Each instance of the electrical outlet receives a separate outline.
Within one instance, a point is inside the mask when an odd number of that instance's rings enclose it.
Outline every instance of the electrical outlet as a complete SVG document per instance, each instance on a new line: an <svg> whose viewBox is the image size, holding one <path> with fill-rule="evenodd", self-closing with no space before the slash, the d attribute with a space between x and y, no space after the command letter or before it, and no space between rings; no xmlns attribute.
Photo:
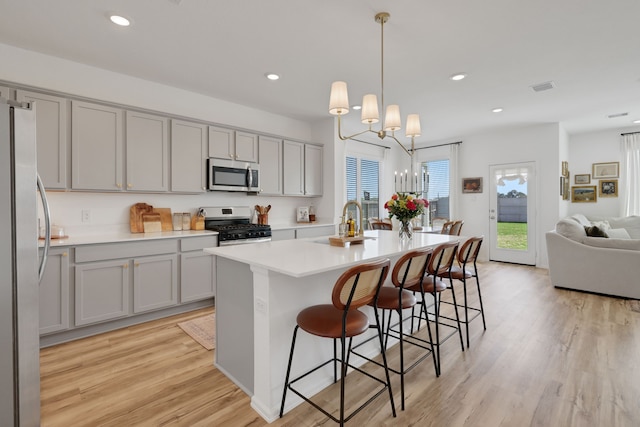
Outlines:
<svg viewBox="0 0 640 427"><path fill-rule="evenodd" d="M82 210L82 222L85 223L90 223L91 221L91 211L87 209L83 209L85 210Z"/></svg>
<svg viewBox="0 0 640 427"><path fill-rule="evenodd" d="M256 298L255 301L255 308L257 313L266 314L266 301L260 298Z"/></svg>

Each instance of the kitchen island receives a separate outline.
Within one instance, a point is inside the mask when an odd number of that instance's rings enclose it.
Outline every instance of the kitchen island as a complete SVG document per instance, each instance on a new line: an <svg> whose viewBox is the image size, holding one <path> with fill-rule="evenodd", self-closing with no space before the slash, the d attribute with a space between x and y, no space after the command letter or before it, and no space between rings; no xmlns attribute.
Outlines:
<svg viewBox="0 0 640 427"><path fill-rule="evenodd" d="M436 246L447 241L461 241L464 237L421 233L415 233L411 240L399 240L397 231L374 230L365 232L365 243L343 247L330 246L328 236L223 247L205 248L205 252L216 255L217 286L216 303L216 338L215 365L251 397L251 406L266 420L271 422L278 418L292 334L298 312L311 305L331 303L331 292L338 277L347 269L358 264L388 257L393 264L403 253L413 249ZM333 346L330 340L320 340L300 332L292 370L292 376L331 358ZM332 369L328 368L323 378L305 387L301 386L302 391L311 395L333 383ZM289 394L285 412L299 404L302 400ZM374 356L379 351L372 341L364 351Z"/></svg>

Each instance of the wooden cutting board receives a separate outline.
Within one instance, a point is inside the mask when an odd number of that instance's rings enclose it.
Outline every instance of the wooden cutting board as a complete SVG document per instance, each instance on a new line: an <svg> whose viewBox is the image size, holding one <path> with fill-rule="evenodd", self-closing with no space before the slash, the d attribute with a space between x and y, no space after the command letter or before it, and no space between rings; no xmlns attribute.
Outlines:
<svg viewBox="0 0 640 427"><path fill-rule="evenodd" d="M131 206L130 211L130 229L131 233L140 233L144 232L143 220L142 215L154 212L153 211L153 206L149 205L145 203L138 203Z"/></svg>
<svg viewBox="0 0 640 427"><path fill-rule="evenodd" d="M155 232L162 232L161 218L159 213L146 213L142 214L143 226L144 233Z"/></svg>
<svg viewBox="0 0 640 427"><path fill-rule="evenodd" d="M156 213L160 214L161 227L161 231L173 231L172 217L172 213L170 208L154 208L152 213Z"/></svg>

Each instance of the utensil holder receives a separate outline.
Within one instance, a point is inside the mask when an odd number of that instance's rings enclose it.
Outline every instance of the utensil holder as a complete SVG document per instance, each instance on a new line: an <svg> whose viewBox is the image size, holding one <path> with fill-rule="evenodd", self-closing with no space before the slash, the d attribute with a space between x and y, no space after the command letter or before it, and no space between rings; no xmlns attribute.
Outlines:
<svg viewBox="0 0 640 427"><path fill-rule="evenodd" d="M268 214L258 214L258 224L261 225L268 225Z"/></svg>

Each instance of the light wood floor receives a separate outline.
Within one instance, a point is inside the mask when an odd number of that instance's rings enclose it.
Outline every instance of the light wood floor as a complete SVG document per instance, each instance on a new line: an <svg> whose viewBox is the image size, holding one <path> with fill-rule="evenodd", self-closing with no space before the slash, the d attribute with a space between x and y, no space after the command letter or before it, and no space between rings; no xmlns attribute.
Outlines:
<svg viewBox="0 0 640 427"><path fill-rule="evenodd" d="M488 329L483 332L480 318L471 323L471 348L462 353L456 340L448 340L442 348L442 376L436 379L431 358L427 359L406 377L406 409L393 418L385 394L347 424L354 426L640 426L640 304L636 301L605 297L552 288L546 270L496 263L483 263L480 272ZM205 350L177 327L176 322L202 315L213 309L197 311L41 350L42 426L262 426L267 425L250 406L249 398L212 366L213 352ZM301 404L271 426L310 426L334 424L308 404ZM399 378L394 374L392 383L398 409L400 395ZM335 403L335 391L328 388L319 398Z"/></svg>

